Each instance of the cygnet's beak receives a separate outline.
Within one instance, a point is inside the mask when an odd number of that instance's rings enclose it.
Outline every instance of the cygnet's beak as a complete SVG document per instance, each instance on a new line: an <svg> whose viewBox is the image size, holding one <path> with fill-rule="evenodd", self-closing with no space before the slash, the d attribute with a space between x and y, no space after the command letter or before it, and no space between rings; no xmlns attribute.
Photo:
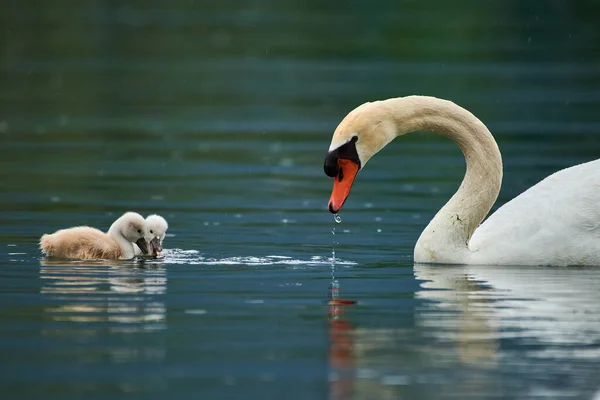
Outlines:
<svg viewBox="0 0 600 400"><path fill-rule="evenodd" d="M138 246L142 252L142 253L146 255L150 253L149 252L148 245L144 237L141 237L135 242Z"/></svg>
<svg viewBox="0 0 600 400"><path fill-rule="evenodd" d="M162 246L160 242L160 238L158 237L154 237L151 241L150 246L151 244L152 250L152 255L157 257L158 253L162 252Z"/></svg>
<svg viewBox="0 0 600 400"><path fill-rule="evenodd" d="M351 160L339 158L338 161L338 174L334 178L334 184L328 207L330 212L335 214L341 209L349 194L356 176L360 168L358 164Z"/></svg>

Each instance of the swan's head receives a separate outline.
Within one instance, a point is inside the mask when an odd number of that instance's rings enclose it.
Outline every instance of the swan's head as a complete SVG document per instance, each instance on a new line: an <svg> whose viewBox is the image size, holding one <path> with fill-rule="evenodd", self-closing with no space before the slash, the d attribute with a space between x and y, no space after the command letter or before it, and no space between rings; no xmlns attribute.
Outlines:
<svg viewBox="0 0 600 400"><path fill-rule="evenodd" d="M145 254L149 254L148 246L146 239L147 232L146 221L140 214L133 212L127 212L116 221L111 229L116 225L116 227L121 234L129 241L138 245L141 251Z"/></svg>
<svg viewBox="0 0 600 400"><path fill-rule="evenodd" d="M147 233L146 240L150 245L150 249L153 256L157 256L162 250L162 243L165 237L168 228L168 224L166 220L162 217L158 215L153 214L146 218L146 223Z"/></svg>
<svg viewBox="0 0 600 400"><path fill-rule="evenodd" d="M349 194L353 183L359 170L365 165L370 158L380 150L396 136L396 126L385 103L381 102L375 102L364 104L351 111L342 121L335 130L329 150L324 163L325 174L334 178L334 184L328 208L331 213L336 213L341 209Z"/></svg>

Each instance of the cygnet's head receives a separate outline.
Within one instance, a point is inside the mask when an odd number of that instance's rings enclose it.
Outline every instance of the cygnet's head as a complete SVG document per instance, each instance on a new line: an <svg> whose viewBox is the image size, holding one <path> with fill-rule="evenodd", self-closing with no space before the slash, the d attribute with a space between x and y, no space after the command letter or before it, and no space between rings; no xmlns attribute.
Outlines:
<svg viewBox="0 0 600 400"><path fill-rule="evenodd" d="M145 221L146 225L147 233L146 240L150 245L151 254L156 257L163 250L162 245L164 239L168 228L168 224L166 220L162 217L158 215L154 214L148 216Z"/></svg>
<svg viewBox="0 0 600 400"><path fill-rule="evenodd" d="M136 244L144 254L149 254L148 245L146 239L147 234L146 222L140 214L133 212L127 212L114 222L109 231L116 229L129 241Z"/></svg>

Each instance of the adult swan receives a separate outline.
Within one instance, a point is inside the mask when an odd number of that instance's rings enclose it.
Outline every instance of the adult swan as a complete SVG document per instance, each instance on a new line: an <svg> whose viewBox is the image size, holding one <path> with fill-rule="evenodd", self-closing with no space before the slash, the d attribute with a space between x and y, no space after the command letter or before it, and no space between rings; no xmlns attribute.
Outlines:
<svg viewBox="0 0 600 400"><path fill-rule="evenodd" d="M341 209L349 194L356 175L369 159L396 137L414 131L428 130L447 137L457 143L466 158L466 174L458 190L434 217L419 237L414 250L414 261L420 263L522 265L600 265L600 159L559 171L543 180L500 208L484 222L480 224L491 208L499 193L502 177L502 163L500 151L492 135L483 123L468 111L452 102L432 97L408 96L363 104L349 113L335 130L324 165L325 174L335 179L328 209L335 214Z"/></svg>

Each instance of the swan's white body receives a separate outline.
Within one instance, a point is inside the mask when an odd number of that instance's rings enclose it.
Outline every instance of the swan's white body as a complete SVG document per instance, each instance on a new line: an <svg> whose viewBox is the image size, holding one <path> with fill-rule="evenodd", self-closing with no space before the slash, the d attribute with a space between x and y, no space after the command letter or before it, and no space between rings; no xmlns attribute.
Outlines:
<svg viewBox="0 0 600 400"><path fill-rule="evenodd" d="M161 216L155 214L151 214L146 219L146 226L147 230L146 241L150 247L150 255L155 257L159 255L163 249L162 245L168 229L168 224L166 220ZM136 245L135 248L136 255L142 254L141 250Z"/></svg>
<svg viewBox="0 0 600 400"><path fill-rule="evenodd" d="M40 240L40 248L44 254L50 257L73 259L132 259L135 255L134 242L142 246L147 253L145 241L146 232L145 221L141 215L131 212L127 212L113 223L107 233L87 226L82 226L59 230L52 234L44 234Z"/></svg>
<svg viewBox="0 0 600 400"><path fill-rule="evenodd" d="M334 134L329 152L330 156L343 147L345 154L353 154L359 167L363 167L370 158L396 137L412 131L427 130L446 136L457 143L465 155L467 170L460 188L425 228L415 246L414 261L424 263L522 265L600 265L600 159L562 170L548 177L503 206L479 226L491 208L498 195L502 178L502 160L497 144L484 124L471 113L451 102L431 97L410 96L360 105L340 123ZM342 167L347 168L348 160L338 161L340 174L334 186L330 206L332 212L338 212L348 194L355 174L349 167L342 175ZM326 168L331 168L332 160L326 159ZM354 144L355 149L348 150L348 144Z"/></svg>
<svg viewBox="0 0 600 400"><path fill-rule="evenodd" d="M600 265L600 159L561 170L549 176L499 208L482 224L475 231L469 242L469 248L472 252L469 264L535 265L555 265L559 266L578 265Z"/></svg>

